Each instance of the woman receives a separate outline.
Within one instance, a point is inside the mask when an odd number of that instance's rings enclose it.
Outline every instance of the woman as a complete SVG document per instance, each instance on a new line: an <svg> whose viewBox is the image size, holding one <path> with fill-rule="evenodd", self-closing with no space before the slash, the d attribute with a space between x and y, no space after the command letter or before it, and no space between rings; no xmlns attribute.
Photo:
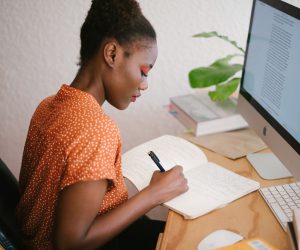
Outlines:
<svg viewBox="0 0 300 250"><path fill-rule="evenodd" d="M32 117L25 145L20 176L20 184L22 196L17 210L26 249L94 249L102 247L104 249L153 249L159 232L163 230L163 223L140 218L154 207L175 197L188 189L181 167L177 166L163 173L158 171L154 172L149 186L128 200L121 169L121 139L117 126L102 110L101 105L106 101L118 109L125 109L140 96L142 91L147 89L147 75L154 64L157 56L156 34L152 26L143 15L137 2L133 0L94 0L81 29L80 70L70 86L64 84L55 96L49 97L42 101Z"/></svg>

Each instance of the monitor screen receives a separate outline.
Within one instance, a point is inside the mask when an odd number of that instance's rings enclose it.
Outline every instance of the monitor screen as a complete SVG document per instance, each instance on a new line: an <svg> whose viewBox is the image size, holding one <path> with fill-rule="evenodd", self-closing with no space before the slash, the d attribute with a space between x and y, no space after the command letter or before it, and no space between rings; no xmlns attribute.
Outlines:
<svg viewBox="0 0 300 250"><path fill-rule="evenodd" d="M254 0L248 38L243 72L242 76L238 108L239 112L245 117L249 124L266 143L279 159L296 177L300 178L300 10L294 6L278 0Z"/></svg>

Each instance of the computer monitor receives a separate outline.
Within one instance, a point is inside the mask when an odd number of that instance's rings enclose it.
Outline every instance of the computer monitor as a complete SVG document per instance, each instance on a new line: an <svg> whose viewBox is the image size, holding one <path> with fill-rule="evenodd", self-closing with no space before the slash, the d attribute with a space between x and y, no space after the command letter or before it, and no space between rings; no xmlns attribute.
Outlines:
<svg viewBox="0 0 300 250"><path fill-rule="evenodd" d="M269 155L257 154L248 157L255 166L254 166L262 177L266 179L275 179L289 176L289 171L295 178L300 178L300 9L285 2L277 0L254 0L253 4L243 71L237 109L242 115L248 123L265 142L280 161L276 160L269 161ZM277 166L275 162L281 162L286 168L279 164ZM258 162L259 166L255 165Z"/></svg>

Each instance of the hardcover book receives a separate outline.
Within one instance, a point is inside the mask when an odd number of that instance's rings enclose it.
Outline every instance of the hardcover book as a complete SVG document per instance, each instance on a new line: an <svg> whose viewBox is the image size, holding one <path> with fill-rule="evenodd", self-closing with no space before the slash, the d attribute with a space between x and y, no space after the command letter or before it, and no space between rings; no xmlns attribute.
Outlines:
<svg viewBox="0 0 300 250"><path fill-rule="evenodd" d="M182 123L185 127L189 129L197 136L211 134L213 133L229 131L243 128L248 127L248 125L241 115L236 112L236 106L237 100L234 98L227 99L226 101L220 102L214 102L210 100L209 96L205 93L206 94L191 94L178 96L170 98L169 112Z"/></svg>

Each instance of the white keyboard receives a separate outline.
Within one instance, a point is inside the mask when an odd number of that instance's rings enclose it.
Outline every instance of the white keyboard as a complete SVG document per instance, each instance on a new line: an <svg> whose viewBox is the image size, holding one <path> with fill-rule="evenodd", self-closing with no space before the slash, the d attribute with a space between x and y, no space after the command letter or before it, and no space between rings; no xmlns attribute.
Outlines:
<svg viewBox="0 0 300 250"><path fill-rule="evenodd" d="M268 205L271 209L285 231L287 231L287 222L292 221L293 213L293 208L300 208L300 182L295 182L297 183L293 183L263 188L262 187L259 191L262 196Z"/></svg>

